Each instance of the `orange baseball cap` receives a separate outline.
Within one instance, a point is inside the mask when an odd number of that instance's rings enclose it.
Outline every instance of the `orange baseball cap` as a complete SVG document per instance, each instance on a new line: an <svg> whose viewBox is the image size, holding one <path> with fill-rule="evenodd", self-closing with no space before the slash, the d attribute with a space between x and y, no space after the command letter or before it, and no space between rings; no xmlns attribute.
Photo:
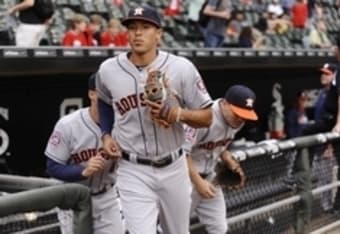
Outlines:
<svg viewBox="0 0 340 234"><path fill-rule="evenodd" d="M320 70L321 72L329 75L334 74L337 69L337 65L330 63L325 63Z"/></svg>
<svg viewBox="0 0 340 234"><path fill-rule="evenodd" d="M246 120L258 120L258 117L256 113L253 108L254 108L254 103L256 99L256 95L255 94L252 90L247 87L243 85L233 85L226 91L225 98L230 105L231 105L231 109L235 115L236 114L239 117Z"/></svg>

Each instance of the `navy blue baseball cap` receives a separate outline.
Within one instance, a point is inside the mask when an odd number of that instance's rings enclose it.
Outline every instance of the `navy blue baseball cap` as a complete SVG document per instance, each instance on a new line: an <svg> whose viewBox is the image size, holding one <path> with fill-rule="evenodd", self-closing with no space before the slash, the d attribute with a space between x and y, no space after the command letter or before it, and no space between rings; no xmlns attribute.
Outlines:
<svg viewBox="0 0 340 234"><path fill-rule="evenodd" d="M148 22L154 25L159 28L161 27L161 19L156 9L148 6L142 7L143 6L138 6L129 10L128 15L127 17L123 19L121 23L125 26L129 26L127 25L132 21L136 20L140 20Z"/></svg>
<svg viewBox="0 0 340 234"><path fill-rule="evenodd" d="M335 73L337 69L337 65L335 64L329 63L325 63L320 70L323 73L330 75Z"/></svg>
<svg viewBox="0 0 340 234"><path fill-rule="evenodd" d="M225 98L228 103L229 103L234 114L235 114L239 117L246 120L258 120L258 117L256 113L253 108L254 108L254 103L256 99L256 96L254 92L249 88L243 85L233 85L227 90L224 98Z"/></svg>
<svg viewBox="0 0 340 234"><path fill-rule="evenodd" d="M88 90L96 90L96 73L95 73L91 74L91 75L88 80Z"/></svg>

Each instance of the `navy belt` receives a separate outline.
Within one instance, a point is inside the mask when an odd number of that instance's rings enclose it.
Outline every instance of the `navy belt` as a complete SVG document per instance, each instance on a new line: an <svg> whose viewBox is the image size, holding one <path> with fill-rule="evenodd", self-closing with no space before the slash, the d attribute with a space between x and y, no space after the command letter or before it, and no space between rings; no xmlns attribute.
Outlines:
<svg viewBox="0 0 340 234"><path fill-rule="evenodd" d="M150 166L158 168L161 168L169 165L177 159L182 155L183 151L184 150L180 149L173 153L177 153L177 157L172 158L172 154L169 154L164 157L160 158L162 159L152 160L152 159L136 157L136 163ZM125 152L122 153L122 158L128 161L133 162L133 160L131 160L130 155Z"/></svg>
<svg viewBox="0 0 340 234"><path fill-rule="evenodd" d="M106 192L114 186L114 184L107 184L107 185L103 187L103 188L96 192L91 192L91 195L94 196L100 195L105 193Z"/></svg>

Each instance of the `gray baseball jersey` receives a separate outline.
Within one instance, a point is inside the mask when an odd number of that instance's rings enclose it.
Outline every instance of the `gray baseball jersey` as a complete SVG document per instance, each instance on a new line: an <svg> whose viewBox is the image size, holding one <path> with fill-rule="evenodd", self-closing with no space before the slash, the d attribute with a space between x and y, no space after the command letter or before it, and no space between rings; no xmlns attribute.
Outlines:
<svg viewBox="0 0 340 234"><path fill-rule="evenodd" d="M89 112L89 108L83 108L61 118L56 124L48 142L45 153L48 157L57 162L63 164L75 164L85 166L90 158L95 156L102 146L101 137L101 131L98 125L92 119ZM115 187L111 186L115 183L115 162L107 157L104 169L95 173L89 178L78 182L89 187L92 193L93 223L94 234L105 234L114 233L123 234L124 230L121 215L120 201ZM64 217L73 216L66 212L66 214L61 213L57 214L63 224ZM62 227L62 234L69 234L68 229L68 225ZM68 217L66 220L70 220Z"/></svg>
<svg viewBox="0 0 340 234"><path fill-rule="evenodd" d="M213 112L213 120L211 126L208 128L203 128L195 129L185 125L185 136L186 140L183 149L191 154L195 165L199 173L209 174L213 171L219 159L221 154L228 146L234 138L235 134L242 128L235 129L227 125L222 115L221 111L219 107L219 101L222 99L218 99L214 101L212 108Z"/></svg>
<svg viewBox="0 0 340 234"><path fill-rule="evenodd" d="M99 97L108 104L113 106L115 114L115 119L114 134L122 149L128 153L132 153L146 157L161 156L178 149L184 141L184 137L182 124L177 123L168 128L161 128L155 127L155 123L150 118L149 110L144 102L144 88L147 77L147 69L140 70L129 61L127 53L122 53L116 57L108 59L100 66L97 79L97 88ZM199 73L192 63L188 60L182 57L176 56L159 50L157 58L147 67L153 69L157 69L164 73L169 80L170 87L178 96L182 105L191 109L196 109L205 107L211 104L211 98L207 91Z"/></svg>
<svg viewBox="0 0 340 234"><path fill-rule="evenodd" d="M194 165L199 173L208 175L207 180L211 180L214 175L214 169L220 158L221 153L225 150L234 138L235 134L239 131L242 126L238 129L234 129L228 126L220 110L219 103L221 99L218 99L214 101L212 108L213 112L213 120L211 126L207 128L194 129L185 125L186 140L183 149L191 154ZM191 207L191 215L197 214L201 223L205 226L206 231L210 234L218 234L227 232L226 213L226 208L223 191L220 186L215 188L215 197L207 199L202 198L194 186L191 196L192 200Z"/></svg>
<svg viewBox="0 0 340 234"><path fill-rule="evenodd" d="M48 157L57 162L63 164L76 164L86 166L87 162L90 158L95 156L102 146L101 137L101 131L98 125L91 119L89 112L89 108L82 108L61 118L56 124L48 142L45 153ZM90 187L91 192L95 193L101 190L103 187L114 183L115 179L113 172L115 167L113 160L107 158L104 170L98 172L87 179L79 182Z"/></svg>
<svg viewBox="0 0 340 234"><path fill-rule="evenodd" d="M139 69L128 59L128 54L124 53L103 62L99 68L96 87L99 97L108 104L113 106L115 117L115 123L113 133L122 150L131 155L153 159L157 157L161 158L170 153L178 150L184 142L183 124L177 123L168 128L161 127L152 121L150 114L150 108L144 103L144 88L147 79L148 69L160 70L168 79L170 88L176 93L183 108L198 109L209 106L212 102L199 73L193 64L185 58L173 55L159 50L157 57L147 68ZM118 177L117 184L120 192L123 210L129 232L134 234L141 233L156 233L156 221L158 216L164 233L171 233L184 234L188 232L189 224L190 200L191 187L185 157L181 157L165 167L159 168L137 164L124 160L119 160Z"/></svg>

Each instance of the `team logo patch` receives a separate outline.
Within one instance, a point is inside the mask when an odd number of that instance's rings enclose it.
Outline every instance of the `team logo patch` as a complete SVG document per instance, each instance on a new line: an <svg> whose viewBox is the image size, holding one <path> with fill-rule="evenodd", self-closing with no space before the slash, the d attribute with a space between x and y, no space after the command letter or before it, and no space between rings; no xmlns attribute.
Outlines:
<svg viewBox="0 0 340 234"><path fill-rule="evenodd" d="M186 125L184 127L185 139L189 142L194 143L196 141L197 135L197 130Z"/></svg>
<svg viewBox="0 0 340 234"><path fill-rule="evenodd" d="M199 90L205 93L207 92L205 85L202 79L199 79L196 83L197 86Z"/></svg>
<svg viewBox="0 0 340 234"><path fill-rule="evenodd" d="M247 98L246 101L246 106L252 108L253 108L253 106L254 100L250 98Z"/></svg>
<svg viewBox="0 0 340 234"><path fill-rule="evenodd" d="M140 7L136 8L135 7L134 14L135 15L143 15L143 13L144 9Z"/></svg>
<svg viewBox="0 0 340 234"><path fill-rule="evenodd" d="M49 140L49 143L55 146L59 145L61 141L61 133L57 131L54 131Z"/></svg>

